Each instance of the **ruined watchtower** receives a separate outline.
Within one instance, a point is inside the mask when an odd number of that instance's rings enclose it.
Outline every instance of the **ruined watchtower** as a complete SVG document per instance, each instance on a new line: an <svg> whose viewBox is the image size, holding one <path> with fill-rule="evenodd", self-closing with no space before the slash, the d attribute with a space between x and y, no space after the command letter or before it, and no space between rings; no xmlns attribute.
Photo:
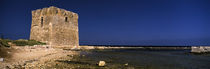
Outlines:
<svg viewBox="0 0 210 69"><path fill-rule="evenodd" d="M39 9L32 11L32 21L31 28L30 39L39 41L44 42L50 45L57 46L67 46L65 45L72 46L79 46L78 28L78 14L77 14L73 12L62 9L55 7L52 6L48 8Z"/></svg>

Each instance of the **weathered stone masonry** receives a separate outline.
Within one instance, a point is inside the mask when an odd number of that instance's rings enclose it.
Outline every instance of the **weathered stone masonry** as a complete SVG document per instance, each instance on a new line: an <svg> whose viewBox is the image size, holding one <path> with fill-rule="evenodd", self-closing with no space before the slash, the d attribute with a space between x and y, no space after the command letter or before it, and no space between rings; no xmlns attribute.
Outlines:
<svg viewBox="0 0 210 69"><path fill-rule="evenodd" d="M66 10L51 6L52 7L47 8L39 9L32 11L32 21L31 28L30 39L31 39L47 43L47 44L55 46L62 46L66 45L71 46L79 46L78 26L78 14Z"/></svg>

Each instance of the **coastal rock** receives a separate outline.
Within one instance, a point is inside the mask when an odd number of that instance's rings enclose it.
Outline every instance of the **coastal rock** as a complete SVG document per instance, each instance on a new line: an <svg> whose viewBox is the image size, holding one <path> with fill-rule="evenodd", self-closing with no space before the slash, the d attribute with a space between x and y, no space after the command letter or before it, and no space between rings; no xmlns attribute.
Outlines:
<svg viewBox="0 0 210 69"><path fill-rule="evenodd" d="M203 53L210 52L210 46L192 46L191 48L191 52L194 53Z"/></svg>
<svg viewBox="0 0 210 69"><path fill-rule="evenodd" d="M105 64L105 61L99 61L99 64L97 65L101 66L105 66L106 62Z"/></svg>

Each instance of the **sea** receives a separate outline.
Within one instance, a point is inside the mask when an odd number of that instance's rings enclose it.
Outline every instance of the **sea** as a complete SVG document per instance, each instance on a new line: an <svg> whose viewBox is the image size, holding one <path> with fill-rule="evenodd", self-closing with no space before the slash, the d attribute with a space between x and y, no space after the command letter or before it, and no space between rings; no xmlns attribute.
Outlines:
<svg viewBox="0 0 210 69"><path fill-rule="evenodd" d="M99 69L101 68L110 69L210 69L210 54L207 53L203 54L196 54L190 53L190 50L156 50L130 49L103 49L105 50L95 49L97 50L85 51L81 51L80 53L80 57L78 57L79 61L83 63L88 63L90 67L91 66L97 66L97 63L100 61L105 61L106 63L107 64L103 67L99 67Z"/></svg>

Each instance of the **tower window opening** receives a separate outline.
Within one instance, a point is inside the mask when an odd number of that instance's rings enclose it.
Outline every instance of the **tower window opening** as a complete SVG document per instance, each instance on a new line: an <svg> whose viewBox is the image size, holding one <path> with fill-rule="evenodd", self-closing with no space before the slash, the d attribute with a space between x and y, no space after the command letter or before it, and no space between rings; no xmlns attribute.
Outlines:
<svg viewBox="0 0 210 69"><path fill-rule="evenodd" d="M43 27L43 17L41 17L41 27Z"/></svg>
<svg viewBox="0 0 210 69"><path fill-rule="evenodd" d="M65 22L68 22L68 17L65 17Z"/></svg>

